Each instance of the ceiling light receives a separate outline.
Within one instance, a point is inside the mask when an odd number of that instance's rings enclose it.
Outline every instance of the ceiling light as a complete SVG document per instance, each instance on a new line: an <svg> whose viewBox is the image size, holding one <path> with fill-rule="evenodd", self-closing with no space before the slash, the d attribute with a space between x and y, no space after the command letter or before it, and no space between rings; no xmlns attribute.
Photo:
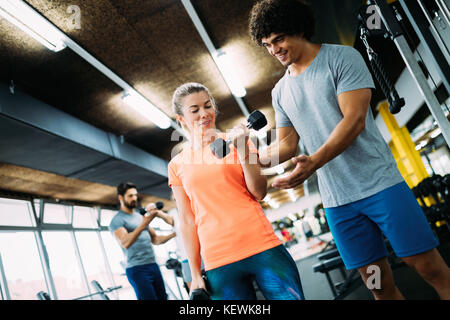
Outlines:
<svg viewBox="0 0 450 320"><path fill-rule="evenodd" d="M122 98L125 103L137 111L149 120L162 129L166 129L171 126L171 122L168 116L156 107L149 101L137 92L129 90L123 94Z"/></svg>
<svg viewBox="0 0 450 320"><path fill-rule="evenodd" d="M442 129L438 128L432 132L430 136L430 137L434 139L435 138L441 134L441 130Z"/></svg>
<svg viewBox="0 0 450 320"><path fill-rule="evenodd" d="M427 140L423 140L417 145L416 145L415 149L418 150L420 150L428 144L428 141Z"/></svg>
<svg viewBox="0 0 450 320"><path fill-rule="evenodd" d="M287 193L288 193L292 202L295 202L297 199L298 198L295 193L293 189L287 189Z"/></svg>
<svg viewBox="0 0 450 320"><path fill-rule="evenodd" d="M64 38L64 34L40 14L27 4L20 0L0 0L0 16L2 16L32 37L51 50L57 52L65 48L67 46L62 39Z"/></svg>
<svg viewBox="0 0 450 320"><path fill-rule="evenodd" d="M279 204L275 201L268 195L266 195L266 197L262 200L265 202L271 207L275 209L278 209L279 208Z"/></svg>
<svg viewBox="0 0 450 320"><path fill-rule="evenodd" d="M275 168L276 173L279 175L283 174L285 171L284 166L283 168L283 164L279 164L273 167L274 170Z"/></svg>
<svg viewBox="0 0 450 320"><path fill-rule="evenodd" d="M234 68L225 52L220 50L217 50L214 58L218 67L224 78L233 95L237 97L243 97L246 95L246 91L238 77L236 73Z"/></svg>
<svg viewBox="0 0 450 320"><path fill-rule="evenodd" d="M267 202L270 206L271 207L274 209L278 209L279 208L279 204L273 200L271 200Z"/></svg>

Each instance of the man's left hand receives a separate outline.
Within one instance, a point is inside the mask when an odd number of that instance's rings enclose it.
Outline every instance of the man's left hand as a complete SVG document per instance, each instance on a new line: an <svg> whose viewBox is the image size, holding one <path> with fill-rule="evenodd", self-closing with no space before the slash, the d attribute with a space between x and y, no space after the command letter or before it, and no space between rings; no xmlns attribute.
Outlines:
<svg viewBox="0 0 450 320"><path fill-rule="evenodd" d="M149 203L145 208L145 209L148 213L152 213L157 214L159 210L156 207L155 203Z"/></svg>
<svg viewBox="0 0 450 320"><path fill-rule="evenodd" d="M299 155L301 156L291 158L291 160L296 166L292 172L288 176L276 178L272 184L272 187L283 189L288 189L293 188L301 184L313 174L317 169L317 165L315 161L309 156L303 155Z"/></svg>

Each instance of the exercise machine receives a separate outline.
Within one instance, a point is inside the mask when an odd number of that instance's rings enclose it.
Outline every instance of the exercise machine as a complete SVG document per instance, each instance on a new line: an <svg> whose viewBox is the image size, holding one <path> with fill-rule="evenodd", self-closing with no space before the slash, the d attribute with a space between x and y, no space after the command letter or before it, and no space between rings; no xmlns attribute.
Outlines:
<svg viewBox="0 0 450 320"><path fill-rule="evenodd" d="M92 287L97 291L94 293L79 297L72 299L73 300L82 300L96 296L100 296L100 300L110 300L110 299L107 294L108 293L122 288L122 286L108 287L110 288L104 289L102 287L97 280L92 280L91 283ZM48 293L43 291L39 291L37 295L38 300L51 300L51 299Z"/></svg>
<svg viewBox="0 0 450 320"><path fill-rule="evenodd" d="M390 104L390 111L397 114L405 102L399 97L382 66L380 61L369 45L367 40L370 34L383 34L385 38L391 39L395 44L433 117L437 123L447 144L450 145L450 124L445 113L427 79L428 75L423 63L416 58L408 41L407 31L402 26L407 18L421 42L431 57L444 86L450 94L450 54L445 40L433 24L435 17L430 16L430 11L423 0L400 0L390 5L384 0L369 0L368 5L375 5L376 11L384 24L377 29L371 28L364 23L368 18L360 13L360 36L368 52L370 64L379 83ZM448 6L445 1L435 0L446 19L441 20L450 28L449 20L447 16ZM435 16L437 11L433 11Z"/></svg>

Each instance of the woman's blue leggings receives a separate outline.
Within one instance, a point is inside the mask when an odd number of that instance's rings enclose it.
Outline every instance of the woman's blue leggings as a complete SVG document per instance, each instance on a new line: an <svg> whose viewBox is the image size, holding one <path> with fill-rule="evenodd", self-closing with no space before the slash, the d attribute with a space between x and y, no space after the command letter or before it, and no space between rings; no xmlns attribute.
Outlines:
<svg viewBox="0 0 450 320"><path fill-rule="evenodd" d="M211 296L213 300L256 300L256 294L253 284L253 280L255 280L261 292L267 300L304 300L304 297L299 274L296 264L286 249L282 244L273 248L254 255L242 260L220 267L210 270L206 272L210 289Z"/></svg>

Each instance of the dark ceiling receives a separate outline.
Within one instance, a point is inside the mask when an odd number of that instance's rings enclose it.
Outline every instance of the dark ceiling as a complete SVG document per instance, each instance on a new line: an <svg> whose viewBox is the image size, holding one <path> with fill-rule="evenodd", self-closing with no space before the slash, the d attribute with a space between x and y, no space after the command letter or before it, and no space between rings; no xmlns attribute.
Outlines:
<svg viewBox="0 0 450 320"><path fill-rule="evenodd" d="M244 115L233 97L180 0L82 0L26 0L29 4L72 39L172 118L171 97L174 89L183 83L193 81L202 83L207 86L215 97L221 112L216 126L224 131L243 119ZM122 89L79 56L69 48L56 53L47 49L5 20L0 18L0 80L8 85L13 80L17 88L29 95L49 105L102 130L124 138L126 142L169 162L171 153L178 142L170 140L174 128L162 130L123 103L121 97ZM243 100L250 112L257 108L267 115L270 127L274 129L274 115L271 106L271 90L284 72L284 68L267 53L264 48L256 46L250 39L247 29L248 16L254 0L191 0L193 5L215 47L224 49L232 60L247 92ZM312 42L343 44L357 47L364 55L360 41L354 39L357 34L357 14L364 1L356 0L310 0L316 15L316 33ZM46 176L44 172L37 171L32 174L16 163L4 163L0 168L0 189L40 194L38 188L17 186L9 183L8 177L15 170L22 172L21 179L32 181L35 175ZM95 197L83 195L82 185L86 180L80 180L79 191L73 190L73 199L101 203L113 203L115 199L111 185L104 185L110 196ZM78 5L81 11L81 28L77 29L68 24L67 8L71 5ZM388 62L395 79L403 68L397 53L394 49ZM280 203L288 201L289 196L281 191L276 194ZM385 42L378 45L378 50L393 50L392 45ZM383 98L377 91L372 102L373 107ZM64 185L61 181L60 193L65 194ZM31 170L37 169L32 164L25 167ZM298 195L303 195L303 188L298 188ZM71 186L76 185L71 179Z"/></svg>

